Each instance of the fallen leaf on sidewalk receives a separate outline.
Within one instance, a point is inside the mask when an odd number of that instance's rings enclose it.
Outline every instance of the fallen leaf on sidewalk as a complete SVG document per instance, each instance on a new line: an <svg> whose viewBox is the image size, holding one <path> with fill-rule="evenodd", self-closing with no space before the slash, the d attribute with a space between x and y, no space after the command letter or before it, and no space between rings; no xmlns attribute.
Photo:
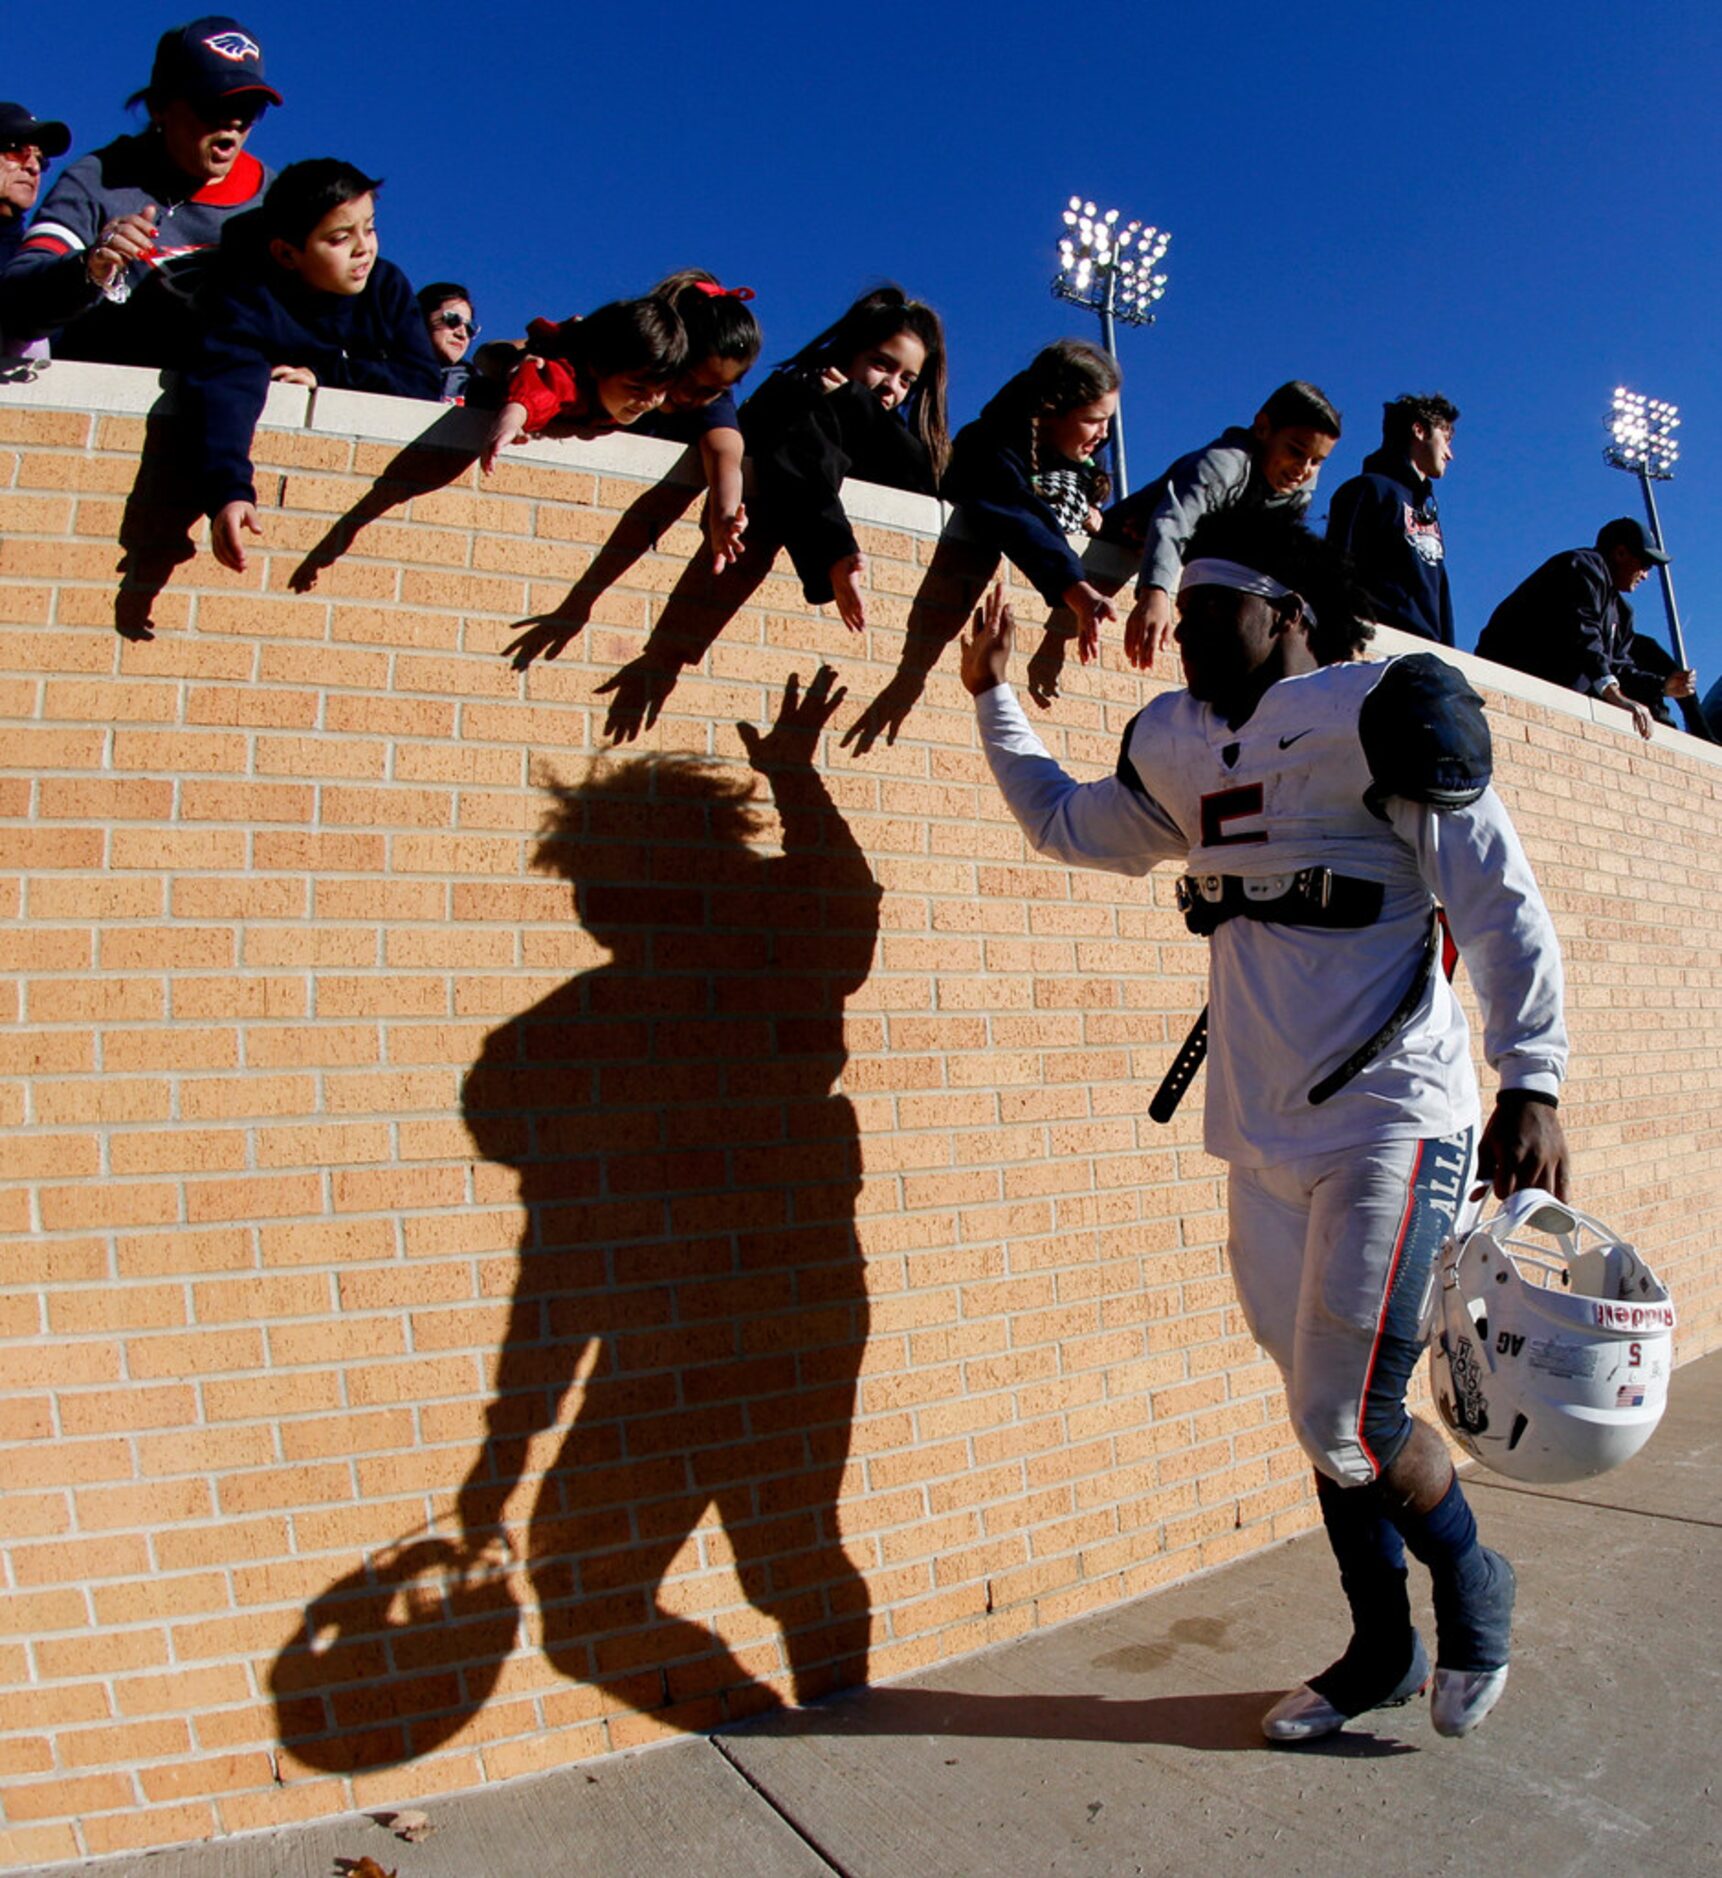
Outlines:
<svg viewBox="0 0 1722 1878"><path fill-rule="evenodd" d="M414 1809L394 1813L389 1819L390 1830L401 1840L411 1843L416 1843L430 1836L434 1829L426 1812Z"/></svg>
<svg viewBox="0 0 1722 1878"><path fill-rule="evenodd" d="M392 1869L385 1871L376 1860L367 1855L355 1860L341 1860L336 1862L341 1864L347 1878L398 1878L398 1872Z"/></svg>

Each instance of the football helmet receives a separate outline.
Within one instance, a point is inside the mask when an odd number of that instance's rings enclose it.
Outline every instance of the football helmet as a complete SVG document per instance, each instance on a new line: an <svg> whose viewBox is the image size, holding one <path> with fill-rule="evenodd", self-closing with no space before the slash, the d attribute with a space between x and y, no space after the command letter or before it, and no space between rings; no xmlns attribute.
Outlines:
<svg viewBox="0 0 1722 1878"><path fill-rule="evenodd" d="M1535 1189L1511 1195L1493 1216L1448 1238L1439 1279L1439 1316L1430 1356L1433 1395L1445 1423L1465 1452L1507 1478L1534 1483L1570 1482L1604 1473L1628 1460L1648 1440L1664 1411L1671 1368L1675 1310L1669 1294L1635 1250L1598 1221Z"/></svg>

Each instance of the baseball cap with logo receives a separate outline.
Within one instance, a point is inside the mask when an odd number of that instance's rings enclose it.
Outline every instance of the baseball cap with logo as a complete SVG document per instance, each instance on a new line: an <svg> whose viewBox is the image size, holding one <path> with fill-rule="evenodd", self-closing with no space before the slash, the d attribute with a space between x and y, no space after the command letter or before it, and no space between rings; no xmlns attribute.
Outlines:
<svg viewBox="0 0 1722 1878"><path fill-rule="evenodd" d="M0 151L34 146L40 149L44 158L52 159L63 155L70 148L71 132L64 122L37 120L23 104L0 100Z"/></svg>
<svg viewBox="0 0 1722 1878"><path fill-rule="evenodd" d="M254 36L236 20L225 16L208 16L166 32L158 43L148 91L158 98L182 97L195 106L213 106L249 93L277 106L284 100L266 81L262 48Z"/></svg>

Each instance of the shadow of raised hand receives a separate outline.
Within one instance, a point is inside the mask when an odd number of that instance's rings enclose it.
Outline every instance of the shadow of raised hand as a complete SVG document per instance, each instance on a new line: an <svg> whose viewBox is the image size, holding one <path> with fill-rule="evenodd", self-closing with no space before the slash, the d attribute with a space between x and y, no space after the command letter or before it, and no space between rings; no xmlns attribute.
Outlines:
<svg viewBox="0 0 1722 1878"><path fill-rule="evenodd" d="M753 768L764 776L790 768L811 768L820 736L846 696L846 687L836 685L837 674L832 666L822 664L803 694L798 673L789 675L776 723L763 735L751 723L739 723L737 728Z"/></svg>
<svg viewBox="0 0 1722 1878"><path fill-rule="evenodd" d="M679 663L667 663L647 652L629 662L596 689L596 695L610 697L603 735L613 743L630 742L654 726L675 685L680 669Z"/></svg>
<svg viewBox="0 0 1722 1878"><path fill-rule="evenodd" d="M557 609L554 613L530 617L516 624L527 629L502 649L515 671L526 671L538 658L554 661L589 623L589 608L583 611Z"/></svg>
<svg viewBox="0 0 1722 1878"><path fill-rule="evenodd" d="M1061 679L1071 645L1075 642L1077 631L1075 619L1068 611L1061 609L1049 618L1040 643L1026 667L1029 695L1040 708L1047 709L1061 694Z"/></svg>
<svg viewBox="0 0 1722 1878"><path fill-rule="evenodd" d="M471 441L472 414L463 407L448 407L417 437L405 443L349 511L334 520L289 576L289 588L298 594L313 590L321 573L339 560L368 525L418 496L447 487L466 475L478 458Z"/></svg>
<svg viewBox="0 0 1722 1878"><path fill-rule="evenodd" d="M894 744L906 720L925 691L925 672L899 672L865 708L853 724L842 734L841 745L859 755L867 755L882 735L888 746Z"/></svg>

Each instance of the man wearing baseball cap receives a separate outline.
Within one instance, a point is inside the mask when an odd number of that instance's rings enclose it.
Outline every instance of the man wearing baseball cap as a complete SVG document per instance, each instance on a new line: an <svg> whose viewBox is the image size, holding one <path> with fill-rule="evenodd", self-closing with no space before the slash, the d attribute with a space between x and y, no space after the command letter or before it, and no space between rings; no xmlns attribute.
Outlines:
<svg viewBox="0 0 1722 1878"><path fill-rule="evenodd" d="M244 148L251 128L267 107L283 101L266 77L262 47L243 25L227 16L209 16L169 30L158 43L149 83L127 102L148 109L149 126L78 159L57 178L0 284L0 328L11 338L50 336L54 356L156 366L175 363L187 338L185 301L230 216L259 203L272 173Z"/></svg>
<svg viewBox="0 0 1722 1878"><path fill-rule="evenodd" d="M1688 699L1696 694L1696 672L1677 668L1657 644L1634 631L1632 607L1625 597L1645 579L1653 566L1669 561L1640 520L1621 516L1600 528L1594 548L1566 551L1550 558L1499 604L1481 634L1476 649L1479 656L1598 698L1629 712L1640 736L1650 738L1654 721L1673 723L1665 698Z"/></svg>
<svg viewBox="0 0 1722 1878"><path fill-rule="evenodd" d="M65 153L72 139L68 128L63 122L38 120L23 104L0 100L0 273L10 264L23 238L26 220L37 199L47 161ZM0 358L46 351L41 342L9 341L0 328Z"/></svg>

